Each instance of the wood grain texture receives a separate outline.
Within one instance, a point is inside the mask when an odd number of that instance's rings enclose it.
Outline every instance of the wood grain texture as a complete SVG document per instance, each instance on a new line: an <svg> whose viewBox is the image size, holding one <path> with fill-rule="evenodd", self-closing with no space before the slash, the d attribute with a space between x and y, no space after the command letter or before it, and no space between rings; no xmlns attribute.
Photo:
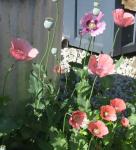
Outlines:
<svg viewBox="0 0 136 150"><path fill-rule="evenodd" d="M16 61L9 55L9 52L10 42L13 37L18 37L23 38L27 40L35 47L40 51L40 53L37 59L38 62L41 58L41 57L46 49L45 49L47 42L47 32L44 28L43 24L45 17L51 17L55 18L56 13L55 12L55 3L54 3L50 0L0 0L0 92L2 92L3 80L8 68ZM8 95L12 96L12 98L17 99L23 99L27 97L28 80L29 76L29 72L31 69L31 63L29 62L19 62L17 63L16 63L14 71L13 71L8 79L8 85L6 89ZM54 45L60 49L61 34L62 24L62 16L60 16L59 20L59 24L57 28L57 34L55 38L55 42ZM54 65L55 61L53 56L51 58L50 56L49 68L47 69L51 70ZM60 12L61 13L63 5L63 0L61 1Z"/></svg>

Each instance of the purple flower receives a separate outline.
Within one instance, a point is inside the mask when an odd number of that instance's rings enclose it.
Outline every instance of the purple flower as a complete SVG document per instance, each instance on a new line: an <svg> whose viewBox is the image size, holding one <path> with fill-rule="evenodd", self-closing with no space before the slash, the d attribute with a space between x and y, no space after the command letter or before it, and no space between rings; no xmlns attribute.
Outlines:
<svg viewBox="0 0 136 150"><path fill-rule="evenodd" d="M92 35L90 36L96 36L103 33L106 27L106 23L103 21L100 20L103 18L104 14L100 11L99 15L97 16L93 15L93 13L89 12L84 15L81 19L80 22L81 27L82 25L82 35L84 35L88 33Z"/></svg>

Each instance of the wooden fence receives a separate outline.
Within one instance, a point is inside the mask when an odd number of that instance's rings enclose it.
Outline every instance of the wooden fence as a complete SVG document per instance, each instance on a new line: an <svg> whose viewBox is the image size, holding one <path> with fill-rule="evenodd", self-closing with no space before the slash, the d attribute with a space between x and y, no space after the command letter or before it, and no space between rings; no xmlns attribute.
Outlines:
<svg viewBox="0 0 136 150"><path fill-rule="evenodd" d="M0 0L0 91L2 94L2 89L3 85L4 77L9 67L14 63L14 59L9 55L9 50L11 38L16 37L20 37L25 39L29 41L35 48L39 49L40 53L37 59L37 60L41 58L45 49L46 45L47 35L47 30L45 30L43 25L45 17L55 17L56 13L55 7L55 3L50 0ZM26 98L26 95L28 87L29 72L31 68L31 63L29 62L18 62L15 66L14 70L11 74L8 79L8 85L6 89L8 91L7 94L11 96L15 99L21 99ZM57 30L55 39L54 46L60 48L61 35L62 23L62 16L60 16L59 20L59 24ZM49 65L50 63L49 67L52 68L55 62L53 55L49 60L50 60ZM60 14L62 15L63 0L61 0L60 5Z"/></svg>

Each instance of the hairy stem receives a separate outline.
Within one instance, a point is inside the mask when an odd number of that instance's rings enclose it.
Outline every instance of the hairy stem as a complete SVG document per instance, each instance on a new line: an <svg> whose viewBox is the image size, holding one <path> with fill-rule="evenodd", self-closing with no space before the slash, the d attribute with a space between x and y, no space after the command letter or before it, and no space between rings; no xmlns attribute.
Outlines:
<svg viewBox="0 0 136 150"><path fill-rule="evenodd" d="M48 49L50 40L50 31L48 29L47 42L47 46L44 54L42 58L41 59L39 66L39 80L41 77L41 67L43 62L45 58L47 53L48 53Z"/></svg>
<svg viewBox="0 0 136 150"><path fill-rule="evenodd" d="M63 133L65 132L65 128L66 120L67 115L71 116L71 114L67 113L66 113L64 117L63 124L63 131L62 129Z"/></svg>
<svg viewBox="0 0 136 150"><path fill-rule="evenodd" d="M113 50L115 45L115 44L117 37L118 34L120 30L120 27L118 27L114 37L112 48Z"/></svg>
<svg viewBox="0 0 136 150"><path fill-rule="evenodd" d="M15 64L12 64L9 68L4 78L3 91L3 96L5 96L5 91L7 83L8 78L10 74L13 70Z"/></svg>
<svg viewBox="0 0 136 150"><path fill-rule="evenodd" d="M47 67L50 53L52 47L54 42L55 36L57 29L58 22L59 18L59 5L57 1L56 6L56 12L57 10L56 15L56 19L54 27L54 30L51 42L51 44L47 53L47 60L45 66L45 70L47 70Z"/></svg>
<svg viewBox="0 0 136 150"><path fill-rule="evenodd" d="M95 83L97 79L97 76L95 76L91 90L90 96L89 97L89 101L91 99L93 92Z"/></svg>

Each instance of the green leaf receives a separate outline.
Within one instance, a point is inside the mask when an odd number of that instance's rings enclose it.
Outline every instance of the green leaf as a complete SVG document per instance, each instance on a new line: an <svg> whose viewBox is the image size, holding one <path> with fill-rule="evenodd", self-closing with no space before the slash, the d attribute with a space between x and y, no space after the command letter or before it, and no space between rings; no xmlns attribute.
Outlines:
<svg viewBox="0 0 136 150"><path fill-rule="evenodd" d="M0 106L2 106L5 105L3 106L7 105L10 100L11 99L7 96L0 96Z"/></svg>
<svg viewBox="0 0 136 150"><path fill-rule="evenodd" d="M82 80L78 83L76 85L76 90L78 94L82 95L89 96L91 88L88 80L84 79Z"/></svg>
<svg viewBox="0 0 136 150"><path fill-rule="evenodd" d="M58 132L58 134L52 138L51 137L51 141L50 142L54 149L55 150L65 150L63 149L68 150L68 145L67 140L62 132L60 132L62 131Z"/></svg>
<svg viewBox="0 0 136 150"><path fill-rule="evenodd" d="M47 141L41 140L38 142L39 147L41 150L45 150L45 148L48 150L53 150L53 148Z"/></svg>
<svg viewBox="0 0 136 150"><path fill-rule="evenodd" d="M70 143L69 148L70 146L70 150L87 150L88 148L88 141L86 136L81 133L77 132L79 133L73 133L70 138L70 142L69 140Z"/></svg>
<svg viewBox="0 0 136 150"><path fill-rule="evenodd" d="M28 90L30 94L32 94L37 95L40 91L42 88L42 84L39 80L37 74L34 72L33 71L30 75L29 84L30 85Z"/></svg>
<svg viewBox="0 0 136 150"><path fill-rule="evenodd" d="M122 55L119 60L116 62L115 67L116 69L120 67L120 66L124 61L124 57Z"/></svg>
<svg viewBox="0 0 136 150"><path fill-rule="evenodd" d="M88 99L90 95L91 88L90 87L89 81L85 79L83 79L78 83L76 84L77 98L77 104L79 105L79 109L82 110L83 110L87 111L90 107L90 101Z"/></svg>
<svg viewBox="0 0 136 150"><path fill-rule="evenodd" d="M136 125L136 114L133 114L127 118L129 119L131 125Z"/></svg>
<svg viewBox="0 0 136 150"><path fill-rule="evenodd" d="M30 105L35 109L44 110L45 108L45 107L44 103L40 101L39 103L37 99L36 101L37 103L34 103ZM38 103L38 105L36 104Z"/></svg>
<svg viewBox="0 0 136 150"><path fill-rule="evenodd" d="M110 89L112 87L113 83L113 77L111 76L107 76L103 78L100 78L100 82L102 87L102 89L107 90L105 89Z"/></svg>
<svg viewBox="0 0 136 150"><path fill-rule="evenodd" d="M80 77L82 79L87 77L88 75L88 70L83 68L84 69L74 68L72 69L75 71L76 75Z"/></svg>
<svg viewBox="0 0 136 150"><path fill-rule="evenodd" d="M87 66L90 58L90 54L88 53L85 58L82 59L82 63L85 67L86 64Z"/></svg>
<svg viewBox="0 0 136 150"><path fill-rule="evenodd" d="M135 113L136 112L136 108L135 104L127 102L126 105L127 103L127 114L130 115Z"/></svg>
<svg viewBox="0 0 136 150"><path fill-rule="evenodd" d="M110 143L110 139L105 137L104 139L103 137L103 143L105 146L109 144Z"/></svg>

